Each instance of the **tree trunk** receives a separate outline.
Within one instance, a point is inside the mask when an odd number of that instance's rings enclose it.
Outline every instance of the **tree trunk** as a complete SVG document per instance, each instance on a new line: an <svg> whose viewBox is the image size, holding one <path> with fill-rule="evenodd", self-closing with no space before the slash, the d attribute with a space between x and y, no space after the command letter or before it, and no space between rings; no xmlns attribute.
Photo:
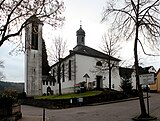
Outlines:
<svg viewBox="0 0 160 121"><path fill-rule="evenodd" d="M138 39L138 35L139 23L137 18L136 31L136 33L134 46L134 50L135 64L136 78L136 84L138 88L139 101L140 103L141 113L140 117L147 117L148 116L146 112L146 109L144 101L143 94L141 86L139 82L139 65L138 60L137 47Z"/></svg>
<svg viewBox="0 0 160 121"><path fill-rule="evenodd" d="M58 71L58 77L59 89L59 95L62 95L61 88L61 62L59 58Z"/></svg>
<svg viewBox="0 0 160 121"><path fill-rule="evenodd" d="M111 91L111 67L109 67L109 88Z"/></svg>
<svg viewBox="0 0 160 121"><path fill-rule="evenodd" d="M111 71L112 67L111 69L110 57L109 58L108 62L109 70L109 88L111 91ZM109 56L110 56L110 55L109 54Z"/></svg>

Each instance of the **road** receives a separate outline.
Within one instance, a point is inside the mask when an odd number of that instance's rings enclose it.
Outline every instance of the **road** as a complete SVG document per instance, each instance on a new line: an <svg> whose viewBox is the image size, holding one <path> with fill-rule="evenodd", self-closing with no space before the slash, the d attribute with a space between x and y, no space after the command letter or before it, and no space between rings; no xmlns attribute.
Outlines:
<svg viewBox="0 0 160 121"><path fill-rule="evenodd" d="M79 107L64 109L55 109L57 110L46 109L46 115L47 121L131 121L131 117L132 118L139 115L140 113L139 100L133 100L131 101L130 101L115 103L101 105L91 106L87 106ZM150 96L151 96L149 100L150 104L150 113L152 116L156 116L158 118L157 121L160 121L160 94L155 94L151 93ZM41 108L34 107L28 106L24 106L23 104L22 108L22 112L24 117L30 116L30 117L34 116L37 117L42 118L42 113L43 109Z"/></svg>

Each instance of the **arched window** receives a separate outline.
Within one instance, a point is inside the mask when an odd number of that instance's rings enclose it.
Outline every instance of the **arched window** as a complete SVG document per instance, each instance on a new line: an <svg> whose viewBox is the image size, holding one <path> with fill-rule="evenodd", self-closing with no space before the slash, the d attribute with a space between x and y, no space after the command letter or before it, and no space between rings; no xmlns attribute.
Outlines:
<svg viewBox="0 0 160 121"><path fill-rule="evenodd" d="M43 85L45 85L45 81L43 79Z"/></svg>
<svg viewBox="0 0 160 121"><path fill-rule="evenodd" d="M52 90L51 91L51 87L47 87L47 95L50 95Z"/></svg>
<svg viewBox="0 0 160 121"><path fill-rule="evenodd" d="M32 25L32 34L31 47L33 49L38 50L38 24L34 23Z"/></svg>
<svg viewBox="0 0 160 121"><path fill-rule="evenodd" d="M96 66L102 66L102 64L99 60L96 64Z"/></svg>

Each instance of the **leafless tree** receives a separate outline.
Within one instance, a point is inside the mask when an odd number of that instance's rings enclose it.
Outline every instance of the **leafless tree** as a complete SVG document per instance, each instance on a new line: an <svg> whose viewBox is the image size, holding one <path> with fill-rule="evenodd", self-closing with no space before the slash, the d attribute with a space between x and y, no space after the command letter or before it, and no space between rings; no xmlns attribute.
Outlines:
<svg viewBox="0 0 160 121"><path fill-rule="evenodd" d="M5 77L2 71L0 71L0 81L4 79ZM0 61L0 68L4 68L4 62L2 61Z"/></svg>
<svg viewBox="0 0 160 121"><path fill-rule="evenodd" d="M66 41L63 41L63 38L59 36L57 38L56 36L53 40L53 46L52 46L50 51L48 52L50 53L49 57L52 58L49 60L53 61L52 60L56 63L57 63L57 77L59 85L59 95L62 95L61 88L61 72L62 68L61 70L62 66L62 59L64 58L64 54L66 50Z"/></svg>
<svg viewBox="0 0 160 121"><path fill-rule="evenodd" d="M121 48L120 45L119 40L118 42L119 38L116 36L115 36L112 29L109 29L108 34L105 33L102 37L103 46L102 48L103 52L104 52L108 55L108 59L105 59L103 63L106 63L107 65L105 69L106 70L110 71L109 72L109 89L111 89L111 81L112 83L111 79L111 75L112 69L113 68L117 66L117 64L114 60L113 62L111 57L114 57L118 52Z"/></svg>
<svg viewBox="0 0 160 121"><path fill-rule="evenodd" d="M53 63L59 62L60 57L61 58L64 58L66 49L67 49L67 41L63 41L65 40L60 36L56 36L58 37L55 37L52 41L53 44L50 45L52 46L48 49L50 61L55 62Z"/></svg>
<svg viewBox="0 0 160 121"><path fill-rule="evenodd" d="M23 28L25 28L25 26L29 24L29 19L33 16L37 16L41 21L51 25L51 26L56 27L63 24L64 18L62 15L62 13L64 10L64 3L59 0L1 0L0 5L0 47L2 46L4 42L8 40L9 41L15 43L22 44L22 39L19 37L21 37Z"/></svg>
<svg viewBox="0 0 160 121"><path fill-rule="evenodd" d="M139 66L137 48L138 42L139 42L144 52L145 52L144 48L143 47L142 42L146 41L149 42L154 48L156 44L157 45L160 35L160 21L159 17L160 9L160 1L158 0L112 0L108 2L108 7L104 10L103 15L102 21L107 21L107 19L112 18L113 22L112 26L116 31L117 29L117 34L120 38L128 40L133 38L134 36L134 56L135 62L134 62L136 74L136 81L138 88L140 105L141 109L141 115L138 117L146 117L149 115L146 113L146 109L144 101L142 89L140 84L139 83Z"/></svg>

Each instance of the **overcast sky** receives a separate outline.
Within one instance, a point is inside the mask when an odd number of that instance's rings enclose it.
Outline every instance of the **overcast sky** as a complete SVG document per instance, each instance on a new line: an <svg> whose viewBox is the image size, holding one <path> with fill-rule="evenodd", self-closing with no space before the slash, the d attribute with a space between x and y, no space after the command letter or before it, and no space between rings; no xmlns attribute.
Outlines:
<svg viewBox="0 0 160 121"><path fill-rule="evenodd" d="M100 46L102 45L101 39L102 41L102 36L106 30L107 33L107 31L108 25L105 23L101 23L102 14L103 8L106 4L106 0L64 0L66 10L65 11L64 15L66 19L63 28L52 31L48 29L48 26L44 25L43 30L43 37L45 40L47 48L50 48L51 43L52 43L51 39L58 35L62 36L66 41L67 39L68 50L72 50L76 45L76 31L79 29L80 25L80 21L82 21L82 27L86 33L85 42L86 45L93 48L100 50ZM4 60L4 64L5 68L3 71L6 77L5 81L24 82L25 80L25 58L23 54L23 53L19 55L13 56L8 53L14 48L14 45L13 45L8 42L7 42L1 47L0 48L0 53L1 51L0 58L2 60ZM129 64L131 63L131 59L133 58L133 43L131 40L130 42L122 43L123 44L123 48L121 51L120 55L122 60L127 60L126 63ZM159 62L160 58L160 57L152 57L144 56L144 55L140 53L140 62L144 63L143 64L142 66L154 66L157 70L160 66Z"/></svg>

